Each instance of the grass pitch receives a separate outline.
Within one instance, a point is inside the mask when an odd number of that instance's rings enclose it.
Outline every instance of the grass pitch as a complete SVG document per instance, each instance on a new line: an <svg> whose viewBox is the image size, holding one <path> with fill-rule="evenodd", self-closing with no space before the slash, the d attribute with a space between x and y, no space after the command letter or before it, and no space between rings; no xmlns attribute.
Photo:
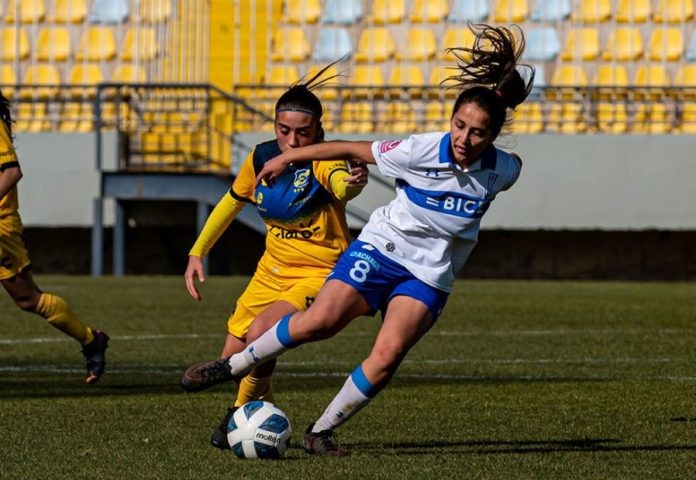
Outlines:
<svg viewBox="0 0 696 480"><path fill-rule="evenodd" d="M203 287L204 302L196 305L186 294L182 278L158 277L105 278L38 276L39 285L68 299L83 322L105 329L111 335L107 373L96 386L84 385L80 347L35 316L17 310L6 295L0 295L0 478L234 478L238 479L309 478L693 478L696 464L696 284L487 281L459 281L438 324L411 352L392 383L362 412L340 429L339 441L352 455L342 459L309 457L299 448L303 429L321 413L349 373L369 351L380 318L359 318L334 339L300 347L281 357L274 382L277 404L288 413L294 429L294 444L280 461L243 461L209 446L208 439L232 398L230 387L222 386L197 394L183 394L177 383L187 365L217 356L223 344L226 317L247 278L210 278Z"/></svg>

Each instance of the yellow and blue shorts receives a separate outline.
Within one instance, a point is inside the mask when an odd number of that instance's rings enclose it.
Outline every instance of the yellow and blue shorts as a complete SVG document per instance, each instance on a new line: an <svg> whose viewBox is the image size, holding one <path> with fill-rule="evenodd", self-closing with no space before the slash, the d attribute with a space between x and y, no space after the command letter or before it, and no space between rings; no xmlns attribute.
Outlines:
<svg viewBox="0 0 696 480"><path fill-rule="evenodd" d="M298 310L306 310L313 302L331 270L327 268L303 268L284 266L276 263L272 265L264 259L260 262L254 275L237 302L235 310L228 320L228 332L238 338L244 338L254 318L274 303L280 301L284 301L291 304Z"/></svg>
<svg viewBox="0 0 696 480"><path fill-rule="evenodd" d="M30 264L28 253L23 241L23 235L18 231L13 229L9 229L0 223L0 280L5 280L13 277L17 275Z"/></svg>

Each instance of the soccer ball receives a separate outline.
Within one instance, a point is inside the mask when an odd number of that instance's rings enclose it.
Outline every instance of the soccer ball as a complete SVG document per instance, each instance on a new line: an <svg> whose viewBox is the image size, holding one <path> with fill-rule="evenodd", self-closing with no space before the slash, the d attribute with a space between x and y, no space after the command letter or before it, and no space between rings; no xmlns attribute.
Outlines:
<svg viewBox="0 0 696 480"><path fill-rule="evenodd" d="M285 413L271 403L257 400L245 404L236 410L227 425L227 436L230 448L235 455L240 458L260 458L264 459L271 458L276 459L281 457L287 449L292 432L289 420Z"/></svg>

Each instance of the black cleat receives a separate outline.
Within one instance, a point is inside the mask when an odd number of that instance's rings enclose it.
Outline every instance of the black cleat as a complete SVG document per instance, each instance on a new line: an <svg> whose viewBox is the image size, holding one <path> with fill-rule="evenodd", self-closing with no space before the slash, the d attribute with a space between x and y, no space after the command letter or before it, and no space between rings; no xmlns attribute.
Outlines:
<svg viewBox="0 0 696 480"><path fill-rule="evenodd" d="M348 452L340 449L333 441L333 436L334 432L331 430L324 430L316 433L312 432L313 424L311 424L307 429L304 438L304 444L303 444L305 451L311 454L315 454L325 456L334 456L343 457L348 455Z"/></svg>
<svg viewBox="0 0 696 480"><path fill-rule="evenodd" d="M108 347L109 337L106 333L97 329L92 331L95 339L83 347L82 352L86 360L86 370L87 372L85 380L87 384L93 384L97 382L105 370L106 363L105 356L105 352Z"/></svg>
<svg viewBox="0 0 696 480"><path fill-rule="evenodd" d="M224 450L230 449L227 436L228 426L229 422L238 407L233 407L228 409L227 413L218 426L214 429L210 439L210 443L215 447Z"/></svg>
<svg viewBox="0 0 696 480"><path fill-rule="evenodd" d="M196 392L204 390L217 384L233 380L237 378L231 374L228 363L229 357L221 359L197 364L190 367L184 372L180 382L183 389L188 392Z"/></svg>

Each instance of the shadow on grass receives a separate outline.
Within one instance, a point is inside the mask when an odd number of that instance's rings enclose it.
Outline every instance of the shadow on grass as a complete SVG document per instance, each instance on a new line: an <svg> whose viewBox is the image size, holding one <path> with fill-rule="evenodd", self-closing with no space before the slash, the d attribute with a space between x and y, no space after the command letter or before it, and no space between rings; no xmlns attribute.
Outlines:
<svg viewBox="0 0 696 480"><path fill-rule="evenodd" d="M501 454L530 454L564 452L609 452L652 451L689 451L696 450L696 445L624 445L620 439L587 439L516 441L485 440L461 441L402 442L390 444L353 444L353 450L382 452L386 449L395 450L397 455L450 454L467 454L478 455Z"/></svg>

